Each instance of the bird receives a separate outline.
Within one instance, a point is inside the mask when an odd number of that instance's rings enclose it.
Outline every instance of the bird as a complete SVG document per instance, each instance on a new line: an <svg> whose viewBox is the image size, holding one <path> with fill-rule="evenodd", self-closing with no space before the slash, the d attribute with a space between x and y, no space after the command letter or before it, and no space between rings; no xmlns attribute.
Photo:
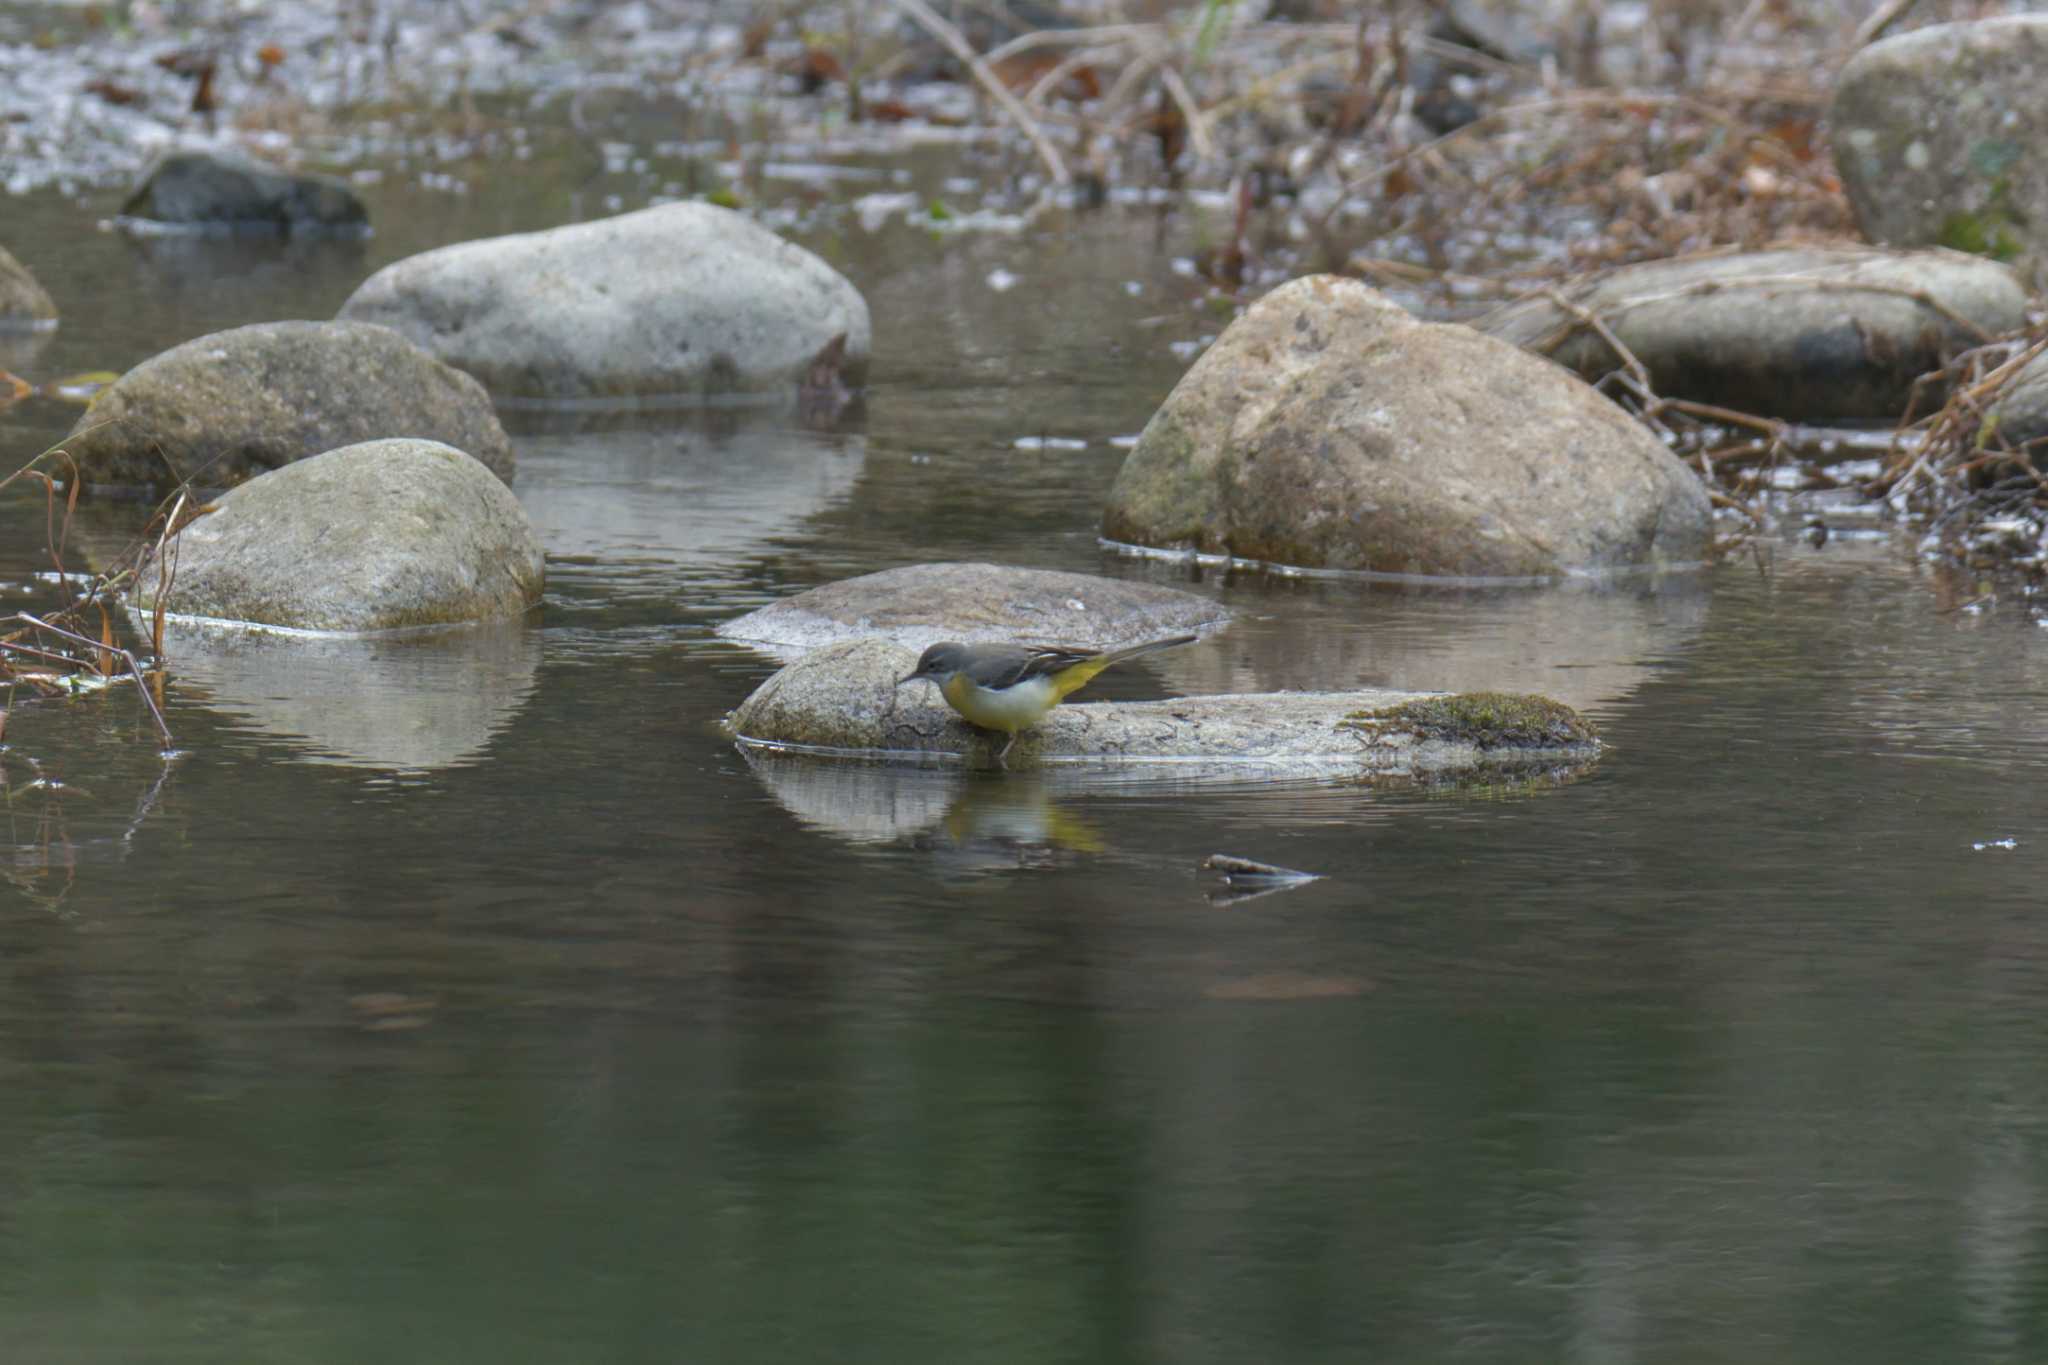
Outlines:
<svg viewBox="0 0 2048 1365"><path fill-rule="evenodd" d="M951 641L936 643L925 649L913 671L895 683L896 688L917 680L936 683L947 703L969 723L985 730L1007 732L1009 739L995 757L1001 766L1021 731L1032 726L1061 701L1110 666L1138 656L1196 641L1197 635L1186 634L1106 651L1008 643L968 644Z"/></svg>

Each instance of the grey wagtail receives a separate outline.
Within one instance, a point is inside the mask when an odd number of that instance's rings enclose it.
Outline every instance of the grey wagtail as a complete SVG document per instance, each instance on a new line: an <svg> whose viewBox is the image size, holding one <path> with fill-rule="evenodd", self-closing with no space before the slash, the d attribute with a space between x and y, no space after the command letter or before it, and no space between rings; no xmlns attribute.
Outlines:
<svg viewBox="0 0 2048 1365"><path fill-rule="evenodd" d="M1048 711L1107 667L1134 657L1196 641L1196 635L1182 635L1101 652L1001 643L986 644L936 643L925 650L913 672L895 683L896 687L923 679L937 684L946 702L970 724L983 729L1006 732L1010 738L996 756L1001 765L1020 731L1037 723Z"/></svg>

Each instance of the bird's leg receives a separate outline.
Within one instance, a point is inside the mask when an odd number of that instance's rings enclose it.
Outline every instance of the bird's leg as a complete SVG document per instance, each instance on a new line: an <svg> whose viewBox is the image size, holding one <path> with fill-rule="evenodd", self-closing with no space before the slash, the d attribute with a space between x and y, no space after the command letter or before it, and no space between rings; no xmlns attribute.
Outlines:
<svg viewBox="0 0 2048 1365"><path fill-rule="evenodd" d="M1012 732L1008 740L996 755L998 765L1007 771L1006 756L1015 743L1018 737L1016 732Z"/></svg>

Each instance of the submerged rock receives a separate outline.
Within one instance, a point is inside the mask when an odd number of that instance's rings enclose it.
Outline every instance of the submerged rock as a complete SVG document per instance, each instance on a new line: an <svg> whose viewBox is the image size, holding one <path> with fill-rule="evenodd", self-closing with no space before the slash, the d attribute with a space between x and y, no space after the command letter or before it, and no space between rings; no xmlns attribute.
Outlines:
<svg viewBox="0 0 2048 1365"><path fill-rule="evenodd" d="M690 202L657 207L594 222L452 245L399 261L372 276L344 303L340 316L390 325L447 361L477 376L496 394L549 400L625 400L771 393L792 401L815 360L843 335L840 373L857 383L867 364L871 331L866 303L851 284L818 257L732 211Z"/></svg>
<svg viewBox="0 0 2048 1365"><path fill-rule="evenodd" d="M52 298L26 267L4 247L0 245L0 331L43 330L56 326L58 311Z"/></svg>
<svg viewBox="0 0 2048 1365"><path fill-rule="evenodd" d="M1711 507L1700 481L1643 428L1583 382L1520 349L1462 326L1419 322L1365 285L1327 275L1292 281L1259 301L1198 360L1147 425L1110 491L1102 532L1113 540L1308 567L1452 576L1547 577L1575 571L1665 567L1701 561L1707 553Z"/></svg>
<svg viewBox="0 0 2048 1365"><path fill-rule="evenodd" d="M1139 703L1071 703L1057 707L1036 727L1021 733L1007 760L1012 768L1063 760L1110 761L1180 760L1294 771L1337 770L1383 774L1430 774L1479 766L1587 760L1599 752L1597 733L1576 711L1544 698L1485 693L1450 696L1372 690L1218 695ZM864 638L815 650L768 679L729 718L734 735L746 742L915 758L941 754L987 763L1006 737L968 727L929 686L894 686L916 664L916 652L892 641Z"/></svg>
<svg viewBox="0 0 2048 1365"><path fill-rule="evenodd" d="M719 635L796 652L855 638L882 637L917 650L940 640L984 641L1007 640L1089 644L1107 648L1218 625L1230 614L1213 600L1170 588L1074 573L973 563L909 565L817 587L718 626Z"/></svg>
<svg viewBox="0 0 2048 1365"><path fill-rule="evenodd" d="M255 324L196 338L145 361L101 393L64 442L87 484L169 488L185 477L206 488L230 486L313 455L381 437L413 437L450 444L479 460L501 479L509 481L515 469L510 444L485 391L473 378L435 359L390 329L362 323L291 321Z"/></svg>
<svg viewBox="0 0 2048 1365"><path fill-rule="evenodd" d="M2014 272L1994 262L1950 251L1890 251L1865 248L1796 248L1733 254L1711 254L1631 265L1565 293L1567 300L1605 325L1643 364L1657 393L1790 420L1896 419L1908 406L1914 381L1961 351L2024 323L2026 294ZM1478 321L1479 329L1545 355L1592 381L1622 366L1621 359L1587 321L1546 298L1529 298Z"/></svg>
<svg viewBox="0 0 2048 1365"><path fill-rule="evenodd" d="M310 231L358 233L368 230L367 210L347 183L332 177L289 171L237 153L208 151L172 153L155 163L121 210L127 217L199 227L266 230L287 233Z"/></svg>
<svg viewBox="0 0 2048 1365"><path fill-rule="evenodd" d="M1833 155L1860 227L1872 240L1899 245L1939 244L2017 261L2038 284L2048 252L2048 103L2040 95L2048 80L2048 15L2032 14L1928 26L1871 44L1846 62L1838 77L1828 119Z"/></svg>
<svg viewBox="0 0 2048 1365"><path fill-rule="evenodd" d="M180 617L293 629L353 633L465 623L519 614L539 601L544 573L542 550L518 501L490 470L460 450L428 440L387 439L335 449L260 476L223 495L176 539L165 606ZM139 612L153 611L163 570L152 557L139 570L132 602Z"/></svg>

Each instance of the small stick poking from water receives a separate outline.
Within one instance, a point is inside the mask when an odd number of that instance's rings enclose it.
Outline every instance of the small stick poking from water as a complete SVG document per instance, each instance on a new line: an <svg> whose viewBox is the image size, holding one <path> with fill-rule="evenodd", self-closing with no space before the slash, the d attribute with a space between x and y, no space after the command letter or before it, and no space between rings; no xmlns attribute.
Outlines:
<svg viewBox="0 0 2048 1365"><path fill-rule="evenodd" d="M1222 872L1228 880L1255 878L1269 880L1320 880L1322 874L1309 873L1226 854L1213 854L1203 860L1201 869Z"/></svg>
<svg viewBox="0 0 2048 1365"><path fill-rule="evenodd" d="M1315 874L1226 854L1212 854L1202 861L1200 868L1222 873L1226 889L1210 896L1212 903L1221 905L1297 888L1322 879L1322 874Z"/></svg>
<svg viewBox="0 0 2048 1365"><path fill-rule="evenodd" d="M125 649L111 648L108 652L124 660L162 738L164 749L173 747L172 737L161 711L145 680L143 672L133 654ZM23 611L16 618L37 629L44 630L92 650L107 648L101 642L65 629Z"/></svg>

